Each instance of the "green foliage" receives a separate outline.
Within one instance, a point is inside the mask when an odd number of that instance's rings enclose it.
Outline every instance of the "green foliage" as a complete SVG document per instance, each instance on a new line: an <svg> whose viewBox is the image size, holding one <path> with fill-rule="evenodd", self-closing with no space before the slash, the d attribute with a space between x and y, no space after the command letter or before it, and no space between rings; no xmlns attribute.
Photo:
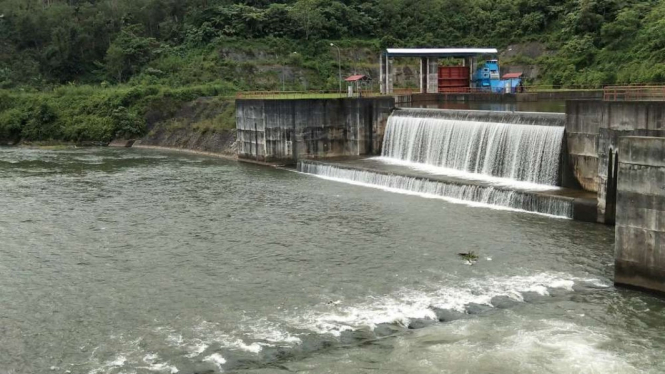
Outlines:
<svg viewBox="0 0 665 374"><path fill-rule="evenodd" d="M0 91L0 140L14 142L19 140L34 141L60 140L77 142L84 141L109 141L117 137L136 138L145 134L150 113L165 113L171 108L177 107L202 96L230 95L236 88L223 84L211 84L202 86L192 86L176 89L160 86L148 86L142 87L120 86L105 88L86 86L61 87L49 93L20 93Z"/></svg>
<svg viewBox="0 0 665 374"><path fill-rule="evenodd" d="M334 54L330 49L329 39L351 51L370 43L373 59L381 48L392 46L504 46L527 41L538 41L546 44L556 53L541 61L544 82L572 85L592 81L601 83L639 83L658 78L657 66L665 57L665 3L654 0L512 0L500 1L478 0L369 0L278 0L122 0L104 1L82 0L2 0L0 7L0 88L48 88L67 82L82 84L103 82L169 86L198 85L222 79L242 89L276 89L280 84L274 73L258 68L260 61L272 58L274 65L295 63L312 74L309 88L327 89L335 77ZM234 49L244 51L250 60L239 60L225 52ZM623 69L640 63L639 74ZM289 61L288 55L295 51L301 55L297 61Z"/></svg>
<svg viewBox="0 0 665 374"><path fill-rule="evenodd" d="M106 54L105 59L106 63L105 67L110 79L114 79L118 82L123 82L123 80L137 73L156 55L159 44L154 38L149 38L140 36L144 28L140 25L133 25L124 28L111 44Z"/></svg>
<svg viewBox="0 0 665 374"><path fill-rule="evenodd" d="M340 49L343 72L375 72L379 50L386 47L459 46L495 46L501 48L517 43L536 42L546 46L549 52L539 57L514 56L513 63L538 65L541 75L538 83L558 87L613 84L665 82L665 2L653 0L367 0L6 0L0 0L0 139L28 139L107 140L116 136L136 136L145 132L150 116L167 116L177 104L200 97L225 95L237 90L299 90L337 90L337 50L329 46L332 40ZM213 118L200 129L225 128L226 120Z"/></svg>

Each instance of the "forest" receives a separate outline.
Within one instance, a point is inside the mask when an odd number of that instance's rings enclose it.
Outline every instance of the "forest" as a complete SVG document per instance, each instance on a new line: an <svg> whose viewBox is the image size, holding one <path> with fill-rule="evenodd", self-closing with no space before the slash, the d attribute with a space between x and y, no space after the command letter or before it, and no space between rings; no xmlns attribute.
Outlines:
<svg viewBox="0 0 665 374"><path fill-rule="evenodd" d="M514 56L514 62L539 66L538 85L599 87L606 84L665 83L665 1L641 0L297 0L0 0L0 139L29 138L106 139L125 133L129 136L145 131L142 116L156 103L192 99L199 95L230 95L239 90L281 89L279 74L265 66L290 66L289 74L302 74L305 78L289 80L287 89L336 89L337 58L329 43L339 46L344 68L348 70L350 56L356 56L355 66L374 64L380 49L390 46L412 47L487 46L502 48L519 43L538 42L548 51L539 57ZM363 51L364 61L358 61L358 51Z"/></svg>

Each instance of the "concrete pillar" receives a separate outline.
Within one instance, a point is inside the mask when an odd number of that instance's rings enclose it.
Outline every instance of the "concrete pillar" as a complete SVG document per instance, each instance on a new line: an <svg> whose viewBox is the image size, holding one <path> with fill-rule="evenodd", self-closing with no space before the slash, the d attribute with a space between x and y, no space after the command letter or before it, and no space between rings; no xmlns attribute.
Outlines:
<svg viewBox="0 0 665 374"><path fill-rule="evenodd" d="M420 80L419 78L420 93L428 93L428 86L427 82L428 66L427 58L423 57L422 57L420 61Z"/></svg>
<svg viewBox="0 0 665 374"><path fill-rule="evenodd" d="M615 269L615 284L629 286L665 293L665 138L647 137L625 137L620 139L618 155L619 165L617 194Z"/></svg>
<svg viewBox="0 0 665 374"><path fill-rule="evenodd" d="M427 73L427 93L438 93L439 89L438 88L438 58L432 57L427 59L427 64L428 68Z"/></svg>
<svg viewBox="0 0 665 374"><path fill-rule="evenodd" d="M381 94L386 94L386 85L385 76L386 74L385 67L386 69L384 56L385 55L381 54L380 61L380 90Z"/></svg>
<svg viewBox="0 0 665 374"><path fill-rule="evenodd" d="M392 65L392 62L389 56L386 55L386 94L391 94L393 93L394 81L394 73Z"/></svg>

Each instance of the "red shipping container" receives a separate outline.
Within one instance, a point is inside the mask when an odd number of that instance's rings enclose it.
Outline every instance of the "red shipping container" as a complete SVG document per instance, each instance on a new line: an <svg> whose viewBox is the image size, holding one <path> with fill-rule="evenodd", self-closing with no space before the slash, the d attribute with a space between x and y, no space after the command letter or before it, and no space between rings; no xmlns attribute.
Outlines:
<svg viewBox="0 0 665 374"><path fill-rule="evenodd" d="M438 83L439 92L467 92L470 85L470 68L461 66L439 66Z"/></svg>

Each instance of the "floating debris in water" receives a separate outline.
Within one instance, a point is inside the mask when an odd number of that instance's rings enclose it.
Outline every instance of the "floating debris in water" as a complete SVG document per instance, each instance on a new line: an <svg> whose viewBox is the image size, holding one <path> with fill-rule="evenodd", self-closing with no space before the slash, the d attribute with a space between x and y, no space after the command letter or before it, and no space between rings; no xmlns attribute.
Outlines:
<svg viewBox="0 0 665 374"><path fill-rule="evenodd" d="M458 255L462 257L466 261L468 265L472 265L476 263L478 261L479 257L480 256L476 255L474 251L471 251L467 253L458 253Z"/></svg>

